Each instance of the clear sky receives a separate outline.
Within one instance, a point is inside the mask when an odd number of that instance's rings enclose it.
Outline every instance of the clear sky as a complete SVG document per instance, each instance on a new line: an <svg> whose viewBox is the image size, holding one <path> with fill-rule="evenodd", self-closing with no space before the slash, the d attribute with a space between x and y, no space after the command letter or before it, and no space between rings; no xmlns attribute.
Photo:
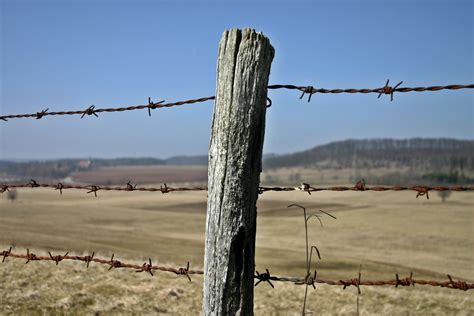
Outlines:
<svg viewBox="0 0 474 316"><path fill-rule="evenodd" d="M215 94L215 73L218 42L224 29L252 27L268 36L276 51L269 84L313 85L324 88L374 88L382 86L389 77L393 83L404 80L403 86L419 86L474 83L473 22L474 16L473 1L448 0L442 1L415 0L403 1L211 1L43 1L1 0L1 65L0 114L34 113L46 108L53 110L82 110L93 104L97 107L113 107L144 104L147 99L173 101L209 96ZM448 137L474 139L474 90L397 94L391 103L388 96L378 99L376 94L313 95L311 103L298 99L299 92L285 90L269 91L273 104L268 112L264 152L284 153L305 149L332 141L353 138ZM155 110L150 118L146 110L121 113L103 113L98 117L46 117L41 120L27 119L0 122L0 159L14 158L105 157L141 156L166 157L177 155L207 154L213 102Z"/></svg>

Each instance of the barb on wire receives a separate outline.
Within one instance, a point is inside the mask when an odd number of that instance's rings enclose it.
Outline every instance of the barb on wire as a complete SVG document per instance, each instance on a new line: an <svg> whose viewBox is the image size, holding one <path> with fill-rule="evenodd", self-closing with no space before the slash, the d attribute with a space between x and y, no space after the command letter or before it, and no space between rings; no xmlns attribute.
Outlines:
<svg viewBox="0 0 474 316"><path fill-rule="evenodd" d="M97 110L95 110L95 106L93 105L87 108L87 109L83 111L83 113L81 117L81 119L86 115L93 115L97 117L98 117L97 112L96 114Z"/></svg>
<svg viewBox="0 0 474 316"><path fill-rule="evenodd" d="M11 246L9 249L10 250L5 250L1 252L3 253L0 253L1 256L3 257L2 262L3 264L5 261L5 260L9 255L10 257L10 255L12 248Z"/></svg>
<svg viewBox="0 0 474 316"><path fill-rule="evenodd" d="M31 188L40 187L40 186L35 180L31 179L30 180L29 185Z"/></svg>
<svg viewBox="0 0 474 316"><path fill-rule="evenodd" d="M142 267L138 270L135 271L138 272L145 272L149 273L151 276L155 276L154 275L152 271L152 266L153 268L152 262L150 257L149 259L149 263L143 263Z"/></svg>
<svg viewBox="0 0 474 316"><path fill-rule="evenodd" d="M36 113L36 119L40 119L46 114L49 109L49 108L46 109Z"/></svg>
<svg viewBox="0 0 474 316"><path fill-rule="evenodd" d="M151 111L152 109L156 109L159 105L164 103L166 101L164 100L160 101L156 103L154 103L152 102L150 96L148 99L148 113L151 118Z"/></svg>
<svg viewBox="0 0 474 316"><path fill-rule="evenodd" d="M270 280L271 280L271 275L268 269L266 269L266 272L260 274L256 269L256 275L254 275L254 278L258 280L255 284L255 287L262 282L267 282L273 289L274 287L274 286Z"/></svg>
<svg viewBox="0 0 474 316"><path fill-rule="evenodd" d="M471 288L469 286L465 281L461 280L456 281L458 282L453 281L452 277L448 274L447 276L448 276L451 286L454 289L459 289L465 291L466 291Z"/></svg>
<svg viewBox="0 0 474 316"><path fill-rule="evenodd" d="M177 272L174 274L186 276L188 278L189 282L193 282L192 281L189 275L189 268L190 264L188 260L186 268L180 267L182 268L178 268L178 272Z"/></svg>
<svg viewBox="0 0 474 316"><path fill-rule="evenodd" d="M393 101L393 94L396 89L404 82L402 81L401 81L394 87L389 86L389 80L388 78L385 85L382 89L381 87L378 97L379 98L380 98L382 94L389 94L390 96L390 100Z"/></svg>
<svg viewBox="0 0 474 316"><path fill-rule="evenodd" d="M429 196L428 191L429 191L427 187L423 187L419 186L421 187L415 187L415 189L418 193L417 192L416 198L418 198L420 196L426 196L427 199L429 199Z"/></svg>
<svg viewBox="0 0 474 316"><path fill-rule="evenodd" d="M93 260L95 253L96 252L91 252L93 253L89 256L90 255L84 256L82 259L78 259L83 261L86 262L86 268L89 268L89 263Z"/></svg>
<svg viewBox="0 0 474 316"><path fill-rule="evenodd" d="M61 195L62 195L62 191L64 187L64 185L60 182L59 182L56 187L55 190L59 190L60 194Z"/></svg>
<svg viewBox="0 0 474 316"><path fill-rule="evenodd" d="M61 261L67 256L69 252L65 252L67 253L63 256L59 255L53 256L48 250L48 253L51 259L52 260L56 262L56 265L58 265L60 261Z"/></svg>
<svg viewBox="0 0 474 316"><path fill-rule="evenodd" d="M27 264L31 261L40 260L34 253L30 253L29 249L27 247L27 251L26 258L27 260L25 264Z"/></svg>
<svg viewBox="0 0 474 316"><path fill-rule="evenodd" d="M360 191L364 191L365 189L365 179L362 179L356 183L355 188L356 189Z"/></svg>
<svg viewBox="0 0 474 316"><path fill-rule="evenodd" d="M299 99L302 99L303 98L305 94L309 94L308 99L308 104L310 101L313 93L314 93L316 92L312 92L315 90L313 86L309 86L307 87L303 90L301 95Z"/></svg>
<svg viewBox="0 0 474 316"><path fill-rule="evenodd" d="M137 184L135 184L133 185L130 180L127 184L127 189L128 191L132 191L136 190Z"/></svg>
<svg viewBox="0 0 474 316"><path fill-rule="evenodd" d="M1 185L0 188L0 193L5 193L3 192L9 191L9 186L7 185Z"/></svg>
<svg viewBox="0 0 474 316"><path fill-rule="evenodd" d="M100 187L95 185L92 185L84 187L89 190L87 193L87 194L92 193L94 193L95 197L97 197L97 191L98 191L102 188Z"/></svg>
<svg viewBox="0 0 474 316"><path fill-rule="evenodd" d="M108 271L109 271L113 268L120 268L122 267L122 263L118 260L114 260L114 255L113 253L109 262L110 267L109 267Z"/></svg>
<svg viewBox="0 0 474 316"><path fill-rule="evenodd" d="M413 281L413 272L411 272L409 277L404 278L400 279L398 273L396 275L396 282L395 287L398 287L399 285L404 286L415 286L415 284Z"/></svg>

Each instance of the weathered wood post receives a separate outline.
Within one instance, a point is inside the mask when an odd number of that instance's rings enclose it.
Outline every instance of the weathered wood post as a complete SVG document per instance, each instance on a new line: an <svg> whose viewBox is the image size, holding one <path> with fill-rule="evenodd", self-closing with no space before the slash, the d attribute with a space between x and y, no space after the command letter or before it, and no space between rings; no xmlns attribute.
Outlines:
<svg viewBox="0 0 474 316"><path fill-rule="evenodd" d="M256 206L260 177L265 124L267 88L271 64L274 54L274 49L266 37L252 29L233 29L223 33L219 47L216 96L209 153L208 194L205 249L203 311L203 315L232 315L237 314L248 315L253 314L253 284L256 226Z"/></svg>

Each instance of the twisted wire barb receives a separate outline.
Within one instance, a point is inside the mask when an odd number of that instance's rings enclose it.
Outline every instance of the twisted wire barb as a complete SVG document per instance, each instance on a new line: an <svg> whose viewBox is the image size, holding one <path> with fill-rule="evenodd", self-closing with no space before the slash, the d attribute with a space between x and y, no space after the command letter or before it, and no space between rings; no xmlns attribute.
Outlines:
<svg viewBox="0 0 474 316"><path fill-rule="evenodd" d="M306 94L309 94L308 103L311 99L311 96L316 93L329 93L333 94L344 93L378 93L379 97L383 94L387 94L391 96L392 101L394 92L408 93L406 92L418 92L447 90L474 89L474 84L461 85L459 84L454 84L442 86L416 87L398 87L402 82L398 83L395 87L390 87L388 79L384 87L369 89L355 89L351 88L347 89L333 89L315 88L311 86L281 85L282 84L269 85L267 89L283 89L298 90L302 92L300 99ZM81 115L81 118L92 115L98 117L98 113L107 112L119 112L144 109L147 109L150 117L151 115L151 110L159 108L178 106L186 104L190 104L214 100L216 96L212 96L195 99L185 100L172 103L164 103L164 101L153 103L149 97L148 104L125 107L109 108L97 108L93 105L83 110L70 111L48 112L49 108L36 113L7 115L0 116L0 120L5 121L9 119L30 118L40 119L46 116ZM271 101L268 106L271 106Z"/></svg>

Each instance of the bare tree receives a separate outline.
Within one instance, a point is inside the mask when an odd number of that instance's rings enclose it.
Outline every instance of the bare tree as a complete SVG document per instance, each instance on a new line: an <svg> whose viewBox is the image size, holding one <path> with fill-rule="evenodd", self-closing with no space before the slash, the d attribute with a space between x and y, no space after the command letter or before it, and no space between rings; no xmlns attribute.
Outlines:
<svg viewBox="0 0 474 316"><path fill-rule="evenodd" d="M16 189L11 189L7 191L7 199L11 200L12 202L12 203L17 199L18 195L18 193Z"/></svg>
<svg viewBox="0 0 474 316"><path fill-rule="evenodd" d="M440 199L441 197L443 203L449 198L452 193L451 191L445 190L443 191L438 191L438 196L440 196Z"/></svg>

